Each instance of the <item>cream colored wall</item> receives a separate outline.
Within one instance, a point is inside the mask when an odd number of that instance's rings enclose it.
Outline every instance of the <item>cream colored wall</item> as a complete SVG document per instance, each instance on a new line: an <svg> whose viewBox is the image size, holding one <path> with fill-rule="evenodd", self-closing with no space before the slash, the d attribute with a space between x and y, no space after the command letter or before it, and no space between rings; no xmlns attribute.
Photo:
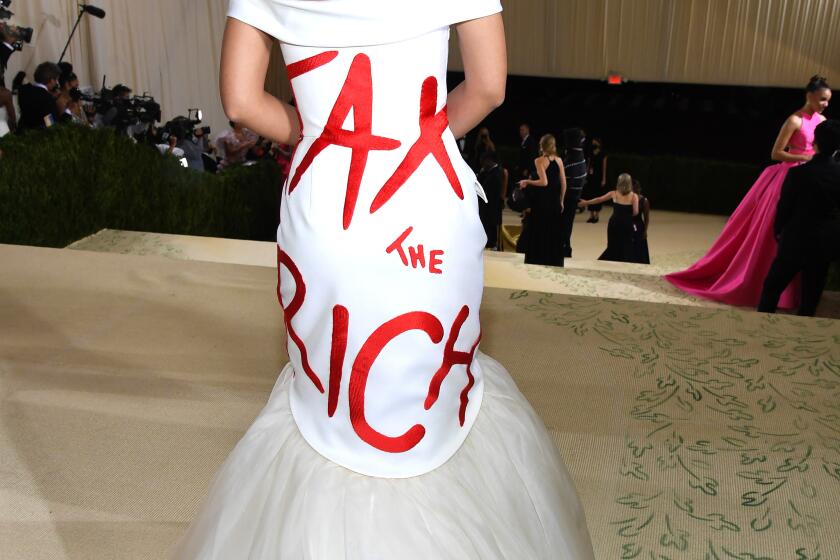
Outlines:
<svg viewBox="0 0 840 560"><path fill-rule="evenodd" d="M603 79L609 71L620 71L632 80L801 87L815 71L840 84L840 0L504 0L511 73L525 75ZM147 91L161 101L165 120L194 107L204 108L208 123L218 132L227 126L218 95L218 69L221 40L225 19L227 0L90 0L109 13L104 21L86 15L69 51L68 60L73 62L83 85L99 86L105 74L109 84L126 83L138 93ZM8 79L21 67L31 73L40 61L57 59L77 15L76 0L15 0L12 5L18 23L36 28L35 44L12 58ZM286 100L291 95L277 48L267 83L269 90ZM451 69L461 69L454 33Z"/></svg>
<svg viewBox="0 0 840 560"><path fill-rule="evenodd" d="M127 84L137 93L149 92L162 104L164 121L195 107L202 108L206 116L205 121L217 132L227 127L218 92L218 76L219 58L227 0L88 0L92 4L107 11L105 20L85 15L65 59L72 63L82 85L93 85L98 90L105 74L109 87L119 83ZM14 22L35 28L33 45L14 55L7 71L7 83L20 68L26 70L31 78L37 64L46 60L57 61L78 13L76 0L14 0L10 8L16 13Z"/></svg>
<svg viewBox="0 0 840 560"><path fill-rule="evenodd" d="M618 71L634 81L650 81L800 87L815 73L822 73L838 84L840 79L840 0L509 0L504 3L511 73L538 76L604 79L610 71ZM457 53L453 53L453 68L461 68Z"/></svg>

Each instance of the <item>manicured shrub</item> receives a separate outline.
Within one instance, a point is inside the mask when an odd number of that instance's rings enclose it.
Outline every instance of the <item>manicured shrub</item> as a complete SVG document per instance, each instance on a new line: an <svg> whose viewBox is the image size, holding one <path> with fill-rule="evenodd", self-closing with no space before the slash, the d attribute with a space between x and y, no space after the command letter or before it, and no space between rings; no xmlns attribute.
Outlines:
<svg viewBox="0 0 840 560"><path fill-rule="evenodd" d="M161 156L154 147L140 145L107 129L97 130L67 124L46 131L34 131L21 136L10 135L0 140L3 156L0 160L0 243L61 247L104 228L262 240L271 240L275 236L281 172L272 161L249 167L233 167L218 175L183 169L175 158Z"/></svg>

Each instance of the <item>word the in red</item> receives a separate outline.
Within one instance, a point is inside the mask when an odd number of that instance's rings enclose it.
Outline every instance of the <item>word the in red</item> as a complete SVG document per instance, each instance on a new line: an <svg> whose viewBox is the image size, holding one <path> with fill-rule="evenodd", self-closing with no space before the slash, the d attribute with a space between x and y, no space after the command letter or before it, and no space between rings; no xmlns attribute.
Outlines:
<svg viewBox="0 0 840 560"><path fill-rule="evenodd" d="M404 246L404 243L413 231L413 227L409 227L392 243L386 249L386 253L390 254L396 251L404 266L408 267L426 269L432 274L442 274L442 270L439 266L443 264L442 258L444 254L443 250L435 249L428 252L428 262L425 248L423 244Z"/></svg>

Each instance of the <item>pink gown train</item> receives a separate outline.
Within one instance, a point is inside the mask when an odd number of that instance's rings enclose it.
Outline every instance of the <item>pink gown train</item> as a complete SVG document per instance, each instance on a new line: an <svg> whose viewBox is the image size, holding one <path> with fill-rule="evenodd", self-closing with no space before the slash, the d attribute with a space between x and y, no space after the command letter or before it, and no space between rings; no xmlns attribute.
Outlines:
<svg viewBox="0 0 840 560"><path fill-rule="evenodd" d="M780 192L788 171L795 163L785 162L769 166L762 173L727 222L723 230L704 257L686 270L665 276L666 280L685 292L708 299L736 306L757 307L766 276L776 255L777 247L773 229ZM812 116L802 114L803 123L790 140L789 152L793 154L813 154L814 129L825 119L815 112ZM799 277L783 292L779 307L787 309L796 308L799 303Z"/></svg>

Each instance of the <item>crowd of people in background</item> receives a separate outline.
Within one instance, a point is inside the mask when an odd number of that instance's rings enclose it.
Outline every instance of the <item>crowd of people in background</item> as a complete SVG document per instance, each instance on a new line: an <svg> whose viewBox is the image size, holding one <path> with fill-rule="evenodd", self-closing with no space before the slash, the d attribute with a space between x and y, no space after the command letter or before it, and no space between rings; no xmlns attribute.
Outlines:
<svg viewBox="0 0 840 560"><path fill-rule="evenodd" d="M572 236L577 212L588 210L590 214L586 223L598 224L603 203L611 203L613 210L607 230L607 248L599 259L633 263L650 264L647 236L650 222L650 201L642 195L641 183L622 173L614 190L608 189L608 157L601 137L589 139L582 128L568 128L562 131L562 147L553 134L545 134L537 141L527 123L519 127L520 142L517 163L512 173L501 165L494 141L487 127L479 129L474 146L464 156L476 171L488 200L479 202L480 214L487 237L487 248L503 250L501 230L503 209L507 207L520 213L522 228L515 250L525 254L525 263L555 266L564 266L566 258L572 257Z"/></svg>
<svg viewBox="0 0 840 560"><path fill-rule="evenodd" d="M10 134L48 128L66 123L95 128L113 128L117 133L124 134L140 143L155 147L161 155L177 158L184 167L199 171L218 172L235 165L244 165L266 159L274 160L280 167L285 179L291 163L291 147L270 142L238 124L231 122L230 129L219 134L213 142L210 137L210 129L185 117L177 117L161 126L158 118L125 120L120 113L120 104L130 104L132 88L119 83L107 92L113 104L105 111L80 91L78 78L70 63L43 62L37 66L29 82L25 73L17 74L11 89L7 88L4 69L0 66L0 137Z"/></svg>

